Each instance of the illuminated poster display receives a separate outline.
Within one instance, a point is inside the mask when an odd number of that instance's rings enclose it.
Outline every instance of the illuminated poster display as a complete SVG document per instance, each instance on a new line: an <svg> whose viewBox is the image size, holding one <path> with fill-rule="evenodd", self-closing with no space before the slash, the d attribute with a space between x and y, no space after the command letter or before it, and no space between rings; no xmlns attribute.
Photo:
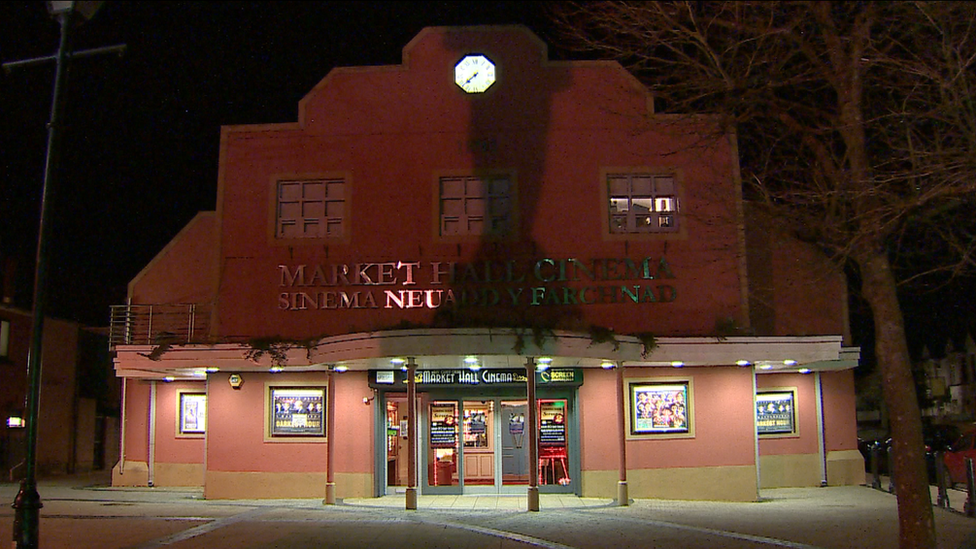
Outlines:
<svg viewBox="0 0 976 549"><path fill-rule="evenodd" d="M180 434L201 434L205 432L206 426L206 408L207 398L205 394L199 393L180 393Z"/></svg>
<svg viewBox="0 0 976 549"><path fill-rule="evenodd" d="M790 434L795 433L795 393L791 391L757 393L756 400L756 410L757 416L756 421L758 434Z"/></svg>
<svg viewBox="0 0 976 549"><path fill-rule="evenodd" d="M566 442L565 405L565 400L557 400L553 401L539 401L540 413L540 421L539 446L565 446Z"/></svg>
<svg viewBox="0 0 976 549"><path fill-rule="evenodd" d="M631 434L666 433L689 433L688 382L666 384L650 383L630 383L631 427Z"/></svg>
<svg viewBox="0 0 976 549"><path fill-rule="evenodd" d="M271 432L273 436L286 435L324 436L325 388L271 388L272 418Z"/></svg>
<svg viewBox="0 0 976 549"><path fill-rule="evenodd" d="M430 408L430 448L455 448L457 441L456 409L454 404L432 404Z"/></svg>

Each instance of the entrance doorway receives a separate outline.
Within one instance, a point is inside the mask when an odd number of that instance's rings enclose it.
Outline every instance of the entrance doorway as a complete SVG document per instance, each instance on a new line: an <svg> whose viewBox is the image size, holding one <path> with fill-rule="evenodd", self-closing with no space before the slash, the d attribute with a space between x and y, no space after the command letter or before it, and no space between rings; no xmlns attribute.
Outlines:
<svg viewBox="0 0 976 549"><path fill-rule="evenodd" d="M426 409L425 457L427 477L424 486L425 493L448 493L487 494L522 493L529 480L527 433L526 427L527 405L526 400L512 400L500 398L486 398L467 400L431 400Z"/></svg>
<svg viewBox="0 0 976 549"><path fill-rule="evenodd" d="M476 396L462 399L424 393L418 396L418 482L421 494L504 494L523 495L530 480L528 406L526 399L515 396ZM576 451L570 452L568 398L540 398L537 402L539 477L537 484L541 487L549 486L547 491L572 492L571 478L574 467L570 462ZM403 493L407 486L408 437L407 404L406 395L402 393L386 393L383 406L386 448L385 494Z"/></svg>

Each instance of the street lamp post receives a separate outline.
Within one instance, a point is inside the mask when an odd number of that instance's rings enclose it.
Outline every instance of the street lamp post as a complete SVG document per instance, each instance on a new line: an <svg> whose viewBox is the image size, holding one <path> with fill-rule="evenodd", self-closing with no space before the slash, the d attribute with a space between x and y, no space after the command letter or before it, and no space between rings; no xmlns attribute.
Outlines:
<svg viewBox="0 0 976 549"><path fill-rule="evenodd" d="M13 529L13 548L36 549L39 544L39 510L43 507L36 485L36 456L41 376L41 358L43 335L43 326L47 296L46 290L48 253L47 249L49 225L46 221L48 214L49 194L56 178L59 155L60 120L63 107L61 93L67 73L67 64L71 57L70 50L71 31L76 12L88 20L100 6L101 2L52 1L47 3L48 11L59 20L61 28L59 47L55 57L56 70L52 103L48 128L47 147L36 258L32 308L32 326L27 365L28 387L26 399L26 441L25 476L12 506L15 510ZM8 71L14 66L49 60L43 58L3 65Z"/></svg>

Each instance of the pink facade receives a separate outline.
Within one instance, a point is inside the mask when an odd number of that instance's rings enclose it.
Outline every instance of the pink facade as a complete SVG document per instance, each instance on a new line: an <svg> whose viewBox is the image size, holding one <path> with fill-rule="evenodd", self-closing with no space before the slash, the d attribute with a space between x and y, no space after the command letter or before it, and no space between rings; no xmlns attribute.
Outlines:
<svg viewBox="0 0 976 549"><path fill-rule="evenodd" d="M132 336L116 348L116 370L126 381L125 433L116 484L203 483L207 497L319 497L333 487L340 496L376 496L418 486L422 493L503 493L528 489L612 496L620 483L631 485L631 496L755 500L759 487L858 482L854 427L852 355L843 349L847 321L843 278L811 250L748 229L756 217L741 203L734 139L719 134L709 119L656 115L648 92L615 62L548 62L544 44L523 27L427 28L405 47L402 66L333 69L300 103L297 123L223 127L216 212L199 215L130 285L131 316L123 328ZM417 418L408 418L402 360L416 366ZM416 437L418 479L405 479L409 437ZM180 418L205 400L206 429ZM526 451L526 432L534 410L539 447ZM538 403L527 401L527 383L535 386Z"/></svg>

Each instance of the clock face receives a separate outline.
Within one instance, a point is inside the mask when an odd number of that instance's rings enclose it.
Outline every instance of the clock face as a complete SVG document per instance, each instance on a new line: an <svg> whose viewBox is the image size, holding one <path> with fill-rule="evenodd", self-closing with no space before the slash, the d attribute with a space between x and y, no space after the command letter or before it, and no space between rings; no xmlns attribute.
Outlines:
<svg viewBox="0 0 976 549"><path fill-rule="evenodd" d="M495 81L495 65L486 57L482 55L467 55L458 62L455 67L455 83L463 90L468 93L480 93L486 91Z"/></svg>

